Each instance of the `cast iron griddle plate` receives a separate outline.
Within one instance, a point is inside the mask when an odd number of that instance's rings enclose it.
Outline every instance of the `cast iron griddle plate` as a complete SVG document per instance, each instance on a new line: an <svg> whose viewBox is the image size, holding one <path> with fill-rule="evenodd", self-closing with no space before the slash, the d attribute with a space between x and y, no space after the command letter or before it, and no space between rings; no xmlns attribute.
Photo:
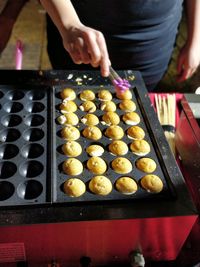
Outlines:
<svg viewBox="0 0 200 267"><path fill-rule="evenodd" d="M67 85L55 86L54 89L55 102L54 104L55 108L54 121L54 134L56 139L55 146L55 164L53 181L54 181L53 189L54 193L53 198L53 202L73 202L96 201L108 201L131 200L148 199L152 198L156 199L163 198L172 198L174 192L168 182L169 178L160 165L164 166L164 162L159 153L155 153L158 149L153 142L154 136L152 135L153 125L151 125L152 129L147 126L145 112L145 107L141 108L138 94L137 93L137 88L131 88L132 98L136 105L136 110L141 120L138 125L145 131L145 139L150 145L151 149L150 153L145 156L152 159L156 162L157 167L153 174L158 175L162 180L164 186L162 192L157 194L148 192L140 187L140 179L147 174L137 169L135 165L136 160L142 157L134 154L130 151L130 145L133 140L127 137L126 130L132 126L125 124L121 119L119 125L124 129L125 135L121 140L125 142L129 146L129 151L126 155L122 156L127 158L131 161L133 168L132 172L125 175L118 174L112 170L111 163L117 156L112 155L108 150L108 146L111 142L111 140L105 136L104 132L108 126L101 124L102 116L105 112L100 110L100 104L102 103L98 98L98 92L102 89L106 89L110 91L113 97L112 101L116 102L117 108L116 113L121 117L125 112L119 109L119 104L121 100L117 98L113 86L109 85L102 86L94 84L90 85L71 86ZM60 93L65 87L73 89L76 93L76 99L73 101L77 104L78 108L75 114L79 117L79 122L76 126L79 130L81 134L80 138L76 141L82 146L82 154L76 158L80 160L83 164L84 168L83 172L77 176L66 175L62 170L62 164L68 157L62 153L61 147L66 141L61 137L60 132L64 125L60 125L57 121L57 119L61 114L59 106L62 102L60 95ZM90 157L86 152L86 148L92 144L98 144L102 146L105 151L101 158L104 159L107 164L107 171L103 175L111 180L113 187L111 193L105 196L97 195L89 191L88 184L89 182L95 175L88 170L86 166L87 161ZM86 89L90 89L95 93L96 97L93 101L96 105L97 109L93 114L97 115L100 121L99 125L95 125L102 131L102 138L97 141L89 140L82 135L82 131L86 126L80 120L88 112L81 111L79 108L83 102L79 96L81 92ZM86 191L81 197L71 197L66 195L63 191L63 182L72 177L80 178L86 185ZM138 189L136 193L131 195L125 195L117 191L115 185L116 180L124 175L132 178L138 183ZM149 131L151 129L151 137Z"/></svg>
<svg viewBox="0 0 200 267"><path fill-rule="evenodd" d="M25 88L17 85L15 86L1 86L0 89L0 206L12 205L43 204L51 201L51 197L49 191L51 184L51 178L49 174L50 163L49 160L49 137L48 135L50 122L49 109L49 101L50 93L49 88L28 86Z"/></svg>
<svg viewBox="0 0 200 267"><path fill-rule="evenodd" d="M66 87L73 88L77 94L76 103L78 108L82 102L79 97L80 92L86 89L94 91L96 95L95 103L97 107L97 111L95 113L100 119L104 112L99 109L100 102L97 98L97 94L100 89L105 88L112 92L113 96L113 100L117 105L117 114L121 116L124 112L119 109L118 105L121 100L116 98L114 88L110 84L108 80L100 79L99 76L92 72L85 73L81 72L76 72L71 80L66 78L66 82L54 87L38 86L37 82L33 85L0 85L0 207L9 206L26 205L30 206L52 204L83 203L90 202L103 201L108 202L126 200L140 200L153 199L158 200L163 198L172 199L175 195L173 184L174 177L169 177L168 172L169 168L173 168L174 161L170 166L165 164L165 159L167 155L162 155L159 148L165 135L149 120L151 114L147 114L146 109L149 113L149 102L145 100L147 93L145 87L145 94L141 94L137 86L144 87L141 80L131 81L132 85L133 100L137 106L136 111L139 115L141 120L138 126L142 127L145 132L145 140L151 145L151 152L145 156L154 159L158 168L152 173L157 175L162 179L164 186L163 191L157 194L149 193L141 188L139 180L147 173L139 171L135 165L136 160L141 157L134 155L130 150L126 156L131 162L133 167L133 171L126 175L133 178L138 184L138 189L136 193L131 195L124 195L118 192L115 187L115 183L118 178L125 175L118 174L112 170L110 163L116 156L111 155L108 150L108 146L111 141L104 135L104 131L108 127L100 122L98 126L102 131L103 135L101 139L96 142L87 139L82 136L82 131L85 126L80 121L78 127L81 133L81 137L78 141L81 145L84 152L77 158L84 164L84 170L82 174L75 177L80 179L86 184L87 188L86 192L81 197L73 198L66 195L63 191L63 184L70 176L63 173L61 166L63 162L67 157L62 153L60 148L66 141L60 137L59 133L63 126L56 122L57 117L61 114L58 107L62 101L59 95L62 89ZM106 196L101 196L91 193L87 186L90 180L94 175L86 167L86 163L89 158L85 150L87 146L94 143L102 145L106 152L101 156L106 162L108 167L106 173L103 174L111 180L113 187L112 192ZM119 125L124 129L125 134L122 140L126 142L129 146L132 140L127 137L126 131L130 126L121 121ZM78 109L76 112L80 120L86 113ZM78 78L82 75L83 84Z"/></svg>

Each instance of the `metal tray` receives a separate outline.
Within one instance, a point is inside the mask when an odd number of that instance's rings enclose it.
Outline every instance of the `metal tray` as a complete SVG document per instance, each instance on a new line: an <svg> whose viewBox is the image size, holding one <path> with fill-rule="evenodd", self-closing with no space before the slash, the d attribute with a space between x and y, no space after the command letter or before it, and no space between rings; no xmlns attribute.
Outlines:
<svg viewBox="0 0 200 267"><path fill-rule="evenodd" d="M141 78L132 81L132 73L129 80L132 85L133 100L136 105L136 112L139 114L141 121L138 125L144 129L146 135L145 140L151 145L151 152L146 156L155 160L157 167L154 173L162 179L164 187L161 193L155 194L149 193L141 188L139 181L146 174L135 168L135 162L139 157L130 152L125 156L132 162L133 168L133 172L127 175L133 177L138 184L138 191L132 195L124 195L118 192L115 187L115 182L121 175L114 172L110 166L111 161L116 157L108 152L107 147L110 142L108 138L103 135L102 139L97 142L90 141L82 136L78 141L82 145L83 153L78 158L83 162L84 166L89 157L85 151L85 149L89 144L94 143L102 144L105 150L103 157L107 163L108 168L105 174L111 181L113 185L113 190L109 195L105 196L95 195L89 191L87 186L85 194L77 198L73 198L66 195L62 189L62 184L70 177L63 173L60 167L66 158L60 151L60 147L65 141L59 135L59 131L63 126L58 124L56 120L60 113L58 107L62 100L59 96L61 90L66 87L74 88L78 96L75 101L78 107L82 101L78 97L80 92L85 89L90 89L96 93L103 87L113 93L113 101L117 104L121 101L115 97L115 92L113 87L108 80L102 78L95 72L74 72L73 76L68 72L64 82L55 85L49 84L48 85L42 84L36 80L30 85L27 80L23 85L16 84L14 85L0 85L0 207L24 205L25 206L67 204L104 202L133 201L168 199L173 199L176 195L173 183L175 177L170 177L170 167L176 168L174 160L169 167L169 160L166 159L165 151L171 151L168 149L165 150L166 142L157 121L154 126L155 115L150 103L147 92ZM94 175L84 168L84 172L77 177L81 179L87 184ZM128 145L133 141L125 135L123 139ZM78 109L76 113L80 118L86 113ZM120 121L120 126L126 131L129 126ZM101 118L103 112L99 109L94 114ZM100 123L99 126L103 133L107 126ZM81 122L78 128L82 131L84 126ZM118 108L117 113L121 116L123 112ZM96 105L99 107L100 101L96 99Z"/></svg>
<svg viewBox="0 0 200 267"><path fill-rule="evenodd" d="M48 146L50 139L49 133L51 117L50 116L50 92L49 88L42 86L38 87L34 86L28 86L24 87L15 85L11 86L5 85L7 86L0 86L0 206L17 205L43 204L51 201L51 179L49 171L50 167L50 159L49 155L50 149Z"/></svg>
<svg viewBox="0 0 200 267"><path fill-rule="evenodd" d="M113 155L108 151L108 146L111 141L104 134L105 130L108 126L101 124L101 117L105 113L99 109L101 102L97 97L98 91L105 88L111 92L113 97L112 101L116 104L117 108L116 112L120 117L125 113L119 109L119 103L122 101L116 97L115 91L113 86L109 85L102 87L96 84L90 85L70 86L76 92L76 98L74 101L78 107L83 103L79 96L82 91L86 89L90 89L95 93L96 97L94 101L96 105L97 109L93 114L97 115L100 120L100 122L97 126L102 132L102 138L96 142L86 138L82 135L82 131L86 126L79 120L78 128L81 134L80 138L75 141L79 142L83 150L82 154L77 157L83 164L84 168L83 173L75 177L82 180L86 185L86 191L82 196L73 198L66 195L63 191L63 184L67 179L71 178L71 176L64 174L61 167L63 163L68 157L62 153L60 148L66 141L60 135L60 131L64 126L56 122L58 118L61 114L58 106L63 102L60 97L60 93L64 88L69 86L67 85L55 86L54 90L55 101L54 105L55 109L54 118L54 135L56 138L54 151L55 151L54 157L55 161L53 184L53 202L57 203L97 201L111 201L132 200L168 198L172 198L175 196L173 188L170 183L170 180L164 166L164 160L159 152L159 148L156 144L153 132L156 130L153 125L150 125L146 116L145 107L143 107L136 87L131 88L132 98L136 105L136 110L141 120L138 125L145 131L145 139L150 145L151 149L150 153L145 156L152 159L156 162L157 167L153 174L158 175L161 179L163 183L163 190L159 193L150 193L140 187L140 180L146 173L143 172L137 169L135 165L136 160L142 157L133 154L130 150L124 157L130 160L133 166L132 172L126 175L118 174L114 172L111 166L111 161L117 157ZM105 151L101 158L104 159L107 164L107 170L103 175L107 177L111 180L113 187L111 193L105 196L93 194L88 188L88 184L91 178L95 176L87 169L86 164L87 160L91 157L85 151L90 144L98 144L102 146ZM122 194L116 190L115 185L116 180L124 175L132 178L138 183L138 189L136 193L129 195ZM125 142L129 146L132 141L129 137L128 139L126 132L130 125L127 125L121 120L119 124L123 129L125 133L124 137L121 140ZM84 116L87 112L82 111L78 108L75 113L80 118Z"/></svg>

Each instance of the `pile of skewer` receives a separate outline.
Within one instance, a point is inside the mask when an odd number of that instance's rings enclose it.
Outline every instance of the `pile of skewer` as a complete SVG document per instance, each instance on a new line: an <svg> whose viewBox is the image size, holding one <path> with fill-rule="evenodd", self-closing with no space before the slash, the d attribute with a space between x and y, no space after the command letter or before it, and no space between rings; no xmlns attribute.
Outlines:
<svg viewBox="0 0 200 267"><path fill-rule="evenodd" d="M171 149L175 156L175 133L176 113L176 101L175 94L168 94L164 96L159 95L155 94L155 102L157 114L159 120L161 125L162 125L166 138L169 144Z"/></svg>

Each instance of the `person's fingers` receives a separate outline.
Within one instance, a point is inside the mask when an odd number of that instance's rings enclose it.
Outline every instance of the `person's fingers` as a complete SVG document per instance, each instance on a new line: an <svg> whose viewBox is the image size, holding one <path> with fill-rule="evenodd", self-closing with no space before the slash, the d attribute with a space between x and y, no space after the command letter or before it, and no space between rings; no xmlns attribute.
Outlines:
<svg viewBox="0 0 200 267"><path fill-rule="evenodd" d="M100 35L97 41L100 48L101 54L102 55L101 58L100 66L101 70L101 74L103 77L107 77L109 74L109 66L111 65L110 62L108 53L106 43L103 35Z"/></svg>
<svg viewBox="0 0 200 267"><path fill-rule="evenodd" d="M197 68L189 68L187 72L186 79L187 79L191 78L194 73L195 73L196 69Z"/></svg>
<svg viewBox="0 0 200 267"><path fill-rule="evenodd" d="M187 75L187 70L183 68L183 65L182 68L178 74L177 77L177 82L181 82L185 80Z"/></svg>
<svg viewBox="0 0 200 267"><path fill-rule="evenodd" d="M182 82L190 78L194 74L195 70L196 69L188 68L184 68L180 74L179 76L178 74L177 80L178 82Z"/></svg>
<svg viewBox="0 0 200 267"><path fill-rule="evenodd" d="M107 48L106 43L104 37L102 33L98 31L92 32L94 31L90 31L85 34L85 40L87 44L88 49L88 53L89 53L91 57L91 60L90 64L94 67L96 67L100 66L101 70L101 75L105 77L109 75L109 69L110 63Z"/></svg>
<svg viewBox="0 0 200 267"><path fill-rule="evenodd" d="M75 48L76 46L76 48L79 53L82 63L87 64L89 64L91 60L89 53L88 55L88 50L86 45L83 39L79 37L78 39L77 37Z"/></svg>
<svg viewBox="0 0 200 267"><path fill-rule="evenodd" d="M67 49L67 50L70 55L72 59L75 64L82 64L82 59L80 54L78 50L75 46L74 44L70 44Z"/></svg>
<svg viewBox="0 0 200 267"><path fill-rule="evenodd" d="M83 33L84 35L84 40L85 40L88 51L88 52L90 56L91 61L90 62L93 67L95 67L99 65L101 58L102 57L99 45L97 41L99 37L99 35L103 35L100 32L94 31L89 30L89 31Z"/></svg>

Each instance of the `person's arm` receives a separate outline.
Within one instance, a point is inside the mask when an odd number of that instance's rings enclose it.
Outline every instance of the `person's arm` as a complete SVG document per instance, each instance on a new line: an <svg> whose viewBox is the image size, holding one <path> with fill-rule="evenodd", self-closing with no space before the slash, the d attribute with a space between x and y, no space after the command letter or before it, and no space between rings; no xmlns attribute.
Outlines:
<svg viewBox="0 0 200 267"><path fill-rule="evenodd" d="M3 51L6 46L12 32L13 27L16 20L20 12L27 0L19 0L15 1L11 0L8 0L3 10L0 15L0 53Z"/></svg>
<svg viewBox="0 0 200 267"><path fill-rule="evenodd" d="M100 66L102 76L108 76L109 72L109 67L110 63L106 45L104 37L102 33L96 30L86 26L82 24L70 0L39 0L51 18L58 29L62 37L63 41L63 45L70 55L72 59L75 64L90 64L94 67Z"/></svg>
<svg viewBox="0 0 200 267"><path fill-rule="evenodd" d="M186 43L182 49L178 58L177 67L178 76L177 79L178 82L181 82L191 77L197 69L200 63L200 0L186 0L186 4L185 6L186 10L188 35Z"/></svg>

